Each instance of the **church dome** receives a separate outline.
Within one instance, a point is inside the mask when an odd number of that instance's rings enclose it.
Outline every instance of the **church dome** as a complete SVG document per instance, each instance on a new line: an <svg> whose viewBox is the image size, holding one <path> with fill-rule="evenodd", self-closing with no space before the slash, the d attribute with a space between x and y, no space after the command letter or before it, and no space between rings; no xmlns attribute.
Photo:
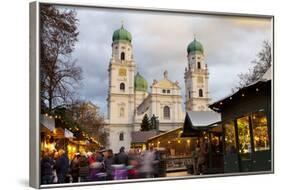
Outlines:
<svg viewBox="0 0 281 190"><path fill-rule="evenodd" d="M188 54L195 52L199 52L203 54L204 50L203 51L203 47L201 43L195 39L188 45L187 50Z"/></svg>
<svg viewBox="0 0 281 190"><path fill-rule="evenodd" d="M142 91L147 92L148 84L146 80L138 73L135 75L134 85L135 91Z"/></svg>
<svg viewBox="0 0 281 190"><path fill-rule="evenodd" d="M114 30L113 36L112 38L113 42L123 40L121 41L126 41L130 42L132 41L132 37L130 33L131 32L129 32L125 29L124 28L122 24L121 28L115 31Z"/></svg>

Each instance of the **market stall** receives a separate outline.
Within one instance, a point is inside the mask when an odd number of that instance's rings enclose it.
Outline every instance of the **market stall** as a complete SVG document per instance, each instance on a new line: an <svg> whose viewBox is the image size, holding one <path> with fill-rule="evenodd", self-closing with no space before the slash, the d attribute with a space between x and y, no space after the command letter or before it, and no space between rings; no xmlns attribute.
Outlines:
<svg viewBox="0 0 281 190"><path fill-rule="evenodd" d="M270 68L261 79L241 89L229 96L210 105L210 108L222 114L222 118L224 151L224 171L229 173L238 172L265 171L270 171L272 167L271 137L271 73Z"/></svg>

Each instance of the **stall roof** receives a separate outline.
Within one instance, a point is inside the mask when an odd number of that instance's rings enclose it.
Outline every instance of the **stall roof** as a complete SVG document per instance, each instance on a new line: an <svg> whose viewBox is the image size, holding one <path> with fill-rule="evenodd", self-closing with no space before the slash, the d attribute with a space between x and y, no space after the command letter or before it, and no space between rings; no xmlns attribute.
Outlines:
<svg viewBox="0 0 281 190"><path fill-rule="evenodd" d="M42 114L40 116L40 122L42 125L43 126L50 130L50 131L54 131L55 127L55 120L52 118L46 116Z"/></svg>
<svg viewBox="0 0 281 190"><path fill-rule="evenodd" d="M227 100L244 91L245 91L245 89L251 88L266 82L271 81L272 77L271 70L271 66L264 74L261 78L254 82L242 88L241 88L235 92L221 99L216 101L217 102L214 102L210 105L208 106L215 111L219 111L221 110L217 107L219 107L218 105L225 101L226 100Z"/></svg>
<svg viewBox="0 0 281 190"><path fill-rule="evenodd" d="M182 129L182 127L178 127L173 129L172 129L168 131L158 134L149 138L148 140L151 140L157 138L161 136L163 136L175 131Z"/></svg>
<svg viewBox="0 0 281 190"><path fill-rule="evenodd" d="M153 130L151 131L138 131L132 132L132 143L143 143L147 142L148 139L157 135L157 131Z"/></svg>
<svg viewBox="0 0 281 190"><path fill-rule="evenodd" d="M192 127L205 127L210 126L217 123L221 121L221 114L217 113L213 111L188 111L187 114L188 115L192 125Z"/></svg>
<svg viewBox="0 0 281 190"><path fill-rule="evenodd" d="M216 124L220 123L221 121L221 114L213 111L188 111L186 114L184 125L183 132L181 136L184 137L196 137L200 136L200 131L209 129L209 128L217 126Z"/></svg>

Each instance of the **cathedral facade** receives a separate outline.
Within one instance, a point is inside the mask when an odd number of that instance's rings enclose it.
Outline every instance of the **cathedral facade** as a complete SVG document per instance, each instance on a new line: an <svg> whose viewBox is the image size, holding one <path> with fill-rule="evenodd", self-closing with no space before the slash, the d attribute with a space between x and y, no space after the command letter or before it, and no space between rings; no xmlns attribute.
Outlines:
<svg viewBox="0 0 281 190"><path fill-rule="evenodd" d="M159 80L154 79L150 86L145 78L136 70L136 65L133 54L132 36L122 25L120 29L116 30L113 34L112 41L112 55L109 64L108 72L109 78L109 84L107 101L108 111L109 142L108 147L115 152L119 151L120 147L124 146L126 150L129 150L131 143L131 133L134 131L140 131L140 125L145 114L150 118L154 115L159 118L159 131L166 131L183 126L185 111L190 110L197 111L203 111L208 110L209 97L208 84L208 70L207 65L204 61L204 56L203 47L200 42L194 39L188 46L187 50L188 68L187 67L184 74L185 84L185 91L186 95L184 103L181 94L181 88L176 80L174 83L169 77L167 70L163 74L163 78ZM183 102L185 105L185 110L183 110Z"/></svg>

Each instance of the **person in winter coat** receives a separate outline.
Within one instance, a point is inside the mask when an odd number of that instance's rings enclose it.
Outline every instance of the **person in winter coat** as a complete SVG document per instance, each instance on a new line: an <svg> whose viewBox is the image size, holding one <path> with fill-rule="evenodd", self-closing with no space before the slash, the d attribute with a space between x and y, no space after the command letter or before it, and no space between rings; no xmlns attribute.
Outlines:
<svg viewBox="0 0 281 190"><path fill-rule="evenodd" d="M128 164L128 156L125 152L125 148L123 147L121 147L119 152L116 156L115 159L115 163L118 164L124 164L126 167Z"/></svg>
<svg viewBox="0 0 281 190"><path fill-rule="evenodd" d="M65 151L61 149L60 151L59 149L59 157L56 162L55 167L58 179L58 183L65 183L66 177L68 173L69 167L69 160L66 154L65 155Z"/></svg>
<svg viewBox="0 0 281 190"><path fill-rule="evenodd" d="M150 148L150 150L144 152L141 156L141 165L139 171L140 169L140 176L143 178L149 178L153 177L153 171L154 173L153 168L154 170L153 166L155 159L155 153L153 149L154 148Z"/></svg>
<svg viewBox="0 0 281 190"><path fill-rule="evenodd" d="M87 154L83 154L79 159L79 172L80 182L84 182L88 181L89 174L89 170L88 159L86 155Z"/></svg>
<svg viewBox="0 0 281 190"><path fill-rule="evenodd" d="M96 160L95 156L92 152L88 152L87 154L88 158L88 164L90 165L95 162L96 162Z"/></svg>
<svg viewBox="0 0 281 190"><path fill-rule="evenodd" d="M50 157L50 154L48 150L46 150L43 154L43 158L41 160L41 184L49 184L53 183L53 177L54 179L53 170L53 166L55 165L55 161Z"/></svg>
<svg viewBox="0 0 281 190"><path fill-rule="evenodd" d="M128 153L128 167L127 165L128 173L128 179L134 179L138 178L138 174L139 160L138 154L136 150L134 149L130 149Z"/></svg>
<svg viewBox="0 0 281 190"><path fill-rule="evenodd" d="M75 156L71 162L71 167L70 165L71 171L72 181L73 183L78 182L79 174L79 164L80 154L78 153L76 153Z"/></svg>
<svg viewBox="0 0 281 190"><path fill-rule="evenodd" d="M207 168L207 161L208 149L208 145L206 141L201 136L199 143L200 143L199 146L200 148L198 158L197 165L198 173L200 174L205 172Z"/></svg>
<svg viewBox="0 0 281 190"><path fill-rule="evenodd" d="M116 164L115 163L115 159L113 153L113 152L110 148L105 154L105 161L104 161L106 176L107 174L106 179L109 180L113 180L113 178L112 174L113 170L112 165Z"/></svg>
<svg viewBox="0 0 281 190"><path fill-rule="evenodd" d="M160 154L158 150L155 150L154 153L153 169L153 177L159 177L160 171Z"/></svg>

